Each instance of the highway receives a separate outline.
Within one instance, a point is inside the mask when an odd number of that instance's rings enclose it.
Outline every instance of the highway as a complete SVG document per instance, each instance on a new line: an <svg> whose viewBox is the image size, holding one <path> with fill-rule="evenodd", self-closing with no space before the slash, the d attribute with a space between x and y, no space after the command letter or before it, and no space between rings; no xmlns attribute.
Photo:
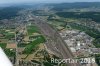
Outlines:
<svg viewBox="0 0 100 66"><path fill-rule="evenodd" d="M47 47L48 48L57 55L59 55L60 58L65 59L72 58L70 59L74 58L74 56L70 50L67 45L59 34L58 31L53 28L47 23L39 18L35 17L32 16L32 17L35 21L34 22L40 29L43 34L48 38L47 41L46 45ZM79 63L67 63L67 66L81 66L81 64Z"/></svg>

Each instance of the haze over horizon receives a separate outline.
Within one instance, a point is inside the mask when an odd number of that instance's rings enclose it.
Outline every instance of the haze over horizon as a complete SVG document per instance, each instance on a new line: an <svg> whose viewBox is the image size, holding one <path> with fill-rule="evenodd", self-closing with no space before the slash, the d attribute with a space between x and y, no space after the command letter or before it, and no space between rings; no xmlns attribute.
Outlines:
<svg viewBox="0 0 100 66"><path fill-rule="evenodd" d="M21 3L59 3L72 2L100 2L100 0L87 0L89 1L85 0L60 0L62 1L58 0L60 1L56 0L0 0L0 4L8 4Z"/></svg>

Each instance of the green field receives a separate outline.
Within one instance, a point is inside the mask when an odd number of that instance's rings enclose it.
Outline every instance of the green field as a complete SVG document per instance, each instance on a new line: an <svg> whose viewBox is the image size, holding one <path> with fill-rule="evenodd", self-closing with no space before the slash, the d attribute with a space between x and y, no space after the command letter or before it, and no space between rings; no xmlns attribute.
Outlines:
<svg viewBox="0 0 100 66"><path fill-rule="evenodd" d="M32 25L30 26L28 26L27 29L29 35L32 35L34 33L39 33L39 30L36 26Z"/></svg>
<svg viewBox="0 0 100 66"><path fill-rule="evenodd" d="M15 37L15 34L11 33L6 33L5 35L5 39L10 39Z"/></svg>
<svg viewBox="0 0 100 66"><path fill-rule="evenodd" d="M25 43L21 43L16 46L20 47L26 47L28 45Z"/></svg>
<svg viewBox="0 0 100 66"><path fill-rule="evenodd" d="M24 50L23 54L24 53L27 54L31 54L34 48L41 43L44 43L45 42L45 38L42 36L37 36L35 40L29 43Z"/></svg>
<svg viewBox="0 0 100 66"><path fill-rule="evenodd" d="M15 37L15 34L14 33L10 33L10 31L8 32L4 30L0 30L0 34L3 34L5 36L2 38L6 39L10 39Z"/></svg>

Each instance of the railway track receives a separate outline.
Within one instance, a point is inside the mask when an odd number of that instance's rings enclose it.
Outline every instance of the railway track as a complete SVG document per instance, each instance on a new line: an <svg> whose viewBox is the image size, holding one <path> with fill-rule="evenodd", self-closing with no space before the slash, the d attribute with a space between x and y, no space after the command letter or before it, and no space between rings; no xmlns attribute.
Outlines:
<svg viewBox="0 0 100 66"><path fill-rule="evenodd" d="M54 29L47 23L39 19L40 18L33 17L35 21L34 22L40 29L43 34L47 37L49 38L49 39L46 45L47 45L47 49L48 48L52 51L57 55L59 55L60 58L65 59L70 59L68 58L73 59L74 57L74 56L70 50L67 45L57 31ZM67 66L81 66L81 64L79 63L67 63Z"/></svg>

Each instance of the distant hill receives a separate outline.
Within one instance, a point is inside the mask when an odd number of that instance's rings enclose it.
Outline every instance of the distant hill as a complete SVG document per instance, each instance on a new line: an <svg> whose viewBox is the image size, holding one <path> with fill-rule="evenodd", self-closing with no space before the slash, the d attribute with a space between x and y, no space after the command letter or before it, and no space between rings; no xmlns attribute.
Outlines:
<svg viewBox="0 0 100 66"><path fill-rule="evenodd" d="M7 7L0 9L0 20L3 19L8 19L12 18L16 16L18 16L18 14L17 14L19 10L23 9L22 8L14 7Z"/></svg>
<svg viewBox="0 0 100 66"><path fill-rule="evenodd" d="M52 10L61 11L65 9L70 9L77 8L75 9L84 8L92 8L92 7L96 8L100 8L100 2L77 2L75 3L67 3L55 4L49 4L46 6L52 6L53 7Z"/></svg>
<svg viewBox="0 0 100 66"><path fill-rule="evenodd" d="M92 20L97 22L100 23L100 12L58 12L55 14L61 17L68 18L85 18L92 19Z"/></svg>
<svg viewBox="0 0 100 66"><path fill-rule="evenodd" d="M36 9L38 6L39 5L41 4L10 4L12 5L7 4L10 6L5 5L7 6L1 7L0 8L0 20L5 19L10 19L14 17L18 16L18 13L20 10L32 8L32 9Z"/></svg>

